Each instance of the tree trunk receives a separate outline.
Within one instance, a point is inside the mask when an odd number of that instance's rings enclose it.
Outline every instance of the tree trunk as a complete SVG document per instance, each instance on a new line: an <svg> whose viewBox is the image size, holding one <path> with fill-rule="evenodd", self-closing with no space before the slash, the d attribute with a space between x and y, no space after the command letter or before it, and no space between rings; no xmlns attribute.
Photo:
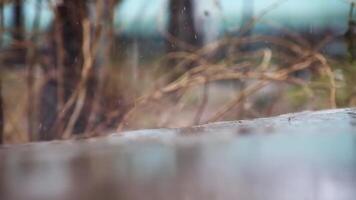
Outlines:
<svg viewBox="0 0 356 200"><path fill-rule="evenodd" d="M353 19L353 15L355 4L356 3L352 2L351 5L349 13L348 25L348 29L344 35L348 48L348 52L350 57L351 62L354 62L356 58L356 20Z"/></svg>
<svg viewBox="0 0 356 200"><path fill-rule="evenodd" d="M179 52L181 51L192 52L202 45L202 37L200 37L196 29L194 22L194 0L169 0L169 16L168 33L166 39L166 52L169 53ZM196 63L193 61L185 63L185 65L178 68L176 67L180 60L181 59L170 59L166 64L165 62L166 69L170 74L170 76L167 76L167 80L170 81L174 80L186 71L196 66Z"/></svg>
<svg viewBox="0 0 356 200"><path fill-rule="evenodd" d="M22 0L15 0L14 2L13 19L14 19L13 24L14 28L13 37L14 40L20 41L24 39L23 13L23 4Z"/></svg>
<svg viewBox="0 0 356 200"><path fill-rule="evenodd" d="M63 116L61 112L65 105L72 97L76 89L81 78L81 73L83 62L83 55L82 51L83 41L83 21L87 16L86 5L86 1L81 1L63 0L63 2L56 7L56 26L55 31L58 35L54 44L56 46L55 67L56 77L50 78L43 88L41 97L40 124L40 140L50 140L61 136L63 131L67 125L74 108L74 104L72 104ZM92 77L87 83L86 98L84 106L78 119L75 124L73 131L75 133L82 133L85 129L90 111L91 107L91 100L94 95L94 80Z"/></svg>
<svg viewBox="0 0 356 200"><path fill-rule="evenodd" d="M0 79L0 145L3 144L4 140L4 133L3 135L4 131L4 121L3 110L2 89L2 84Z"/></svg>
<svg viewBox="0 0 356 200"><path fill-rule="evenodd" d="M61 32L61 35L64 54L63 67L63 90L64 100L67 100L72 94L80 78L80 74L83 61L82 49L83 39L83 31L82 22L86 14L85 3L84 1L80 1L64 0L62 4L57 7L57 17L59 28Z"/></svg>
<svg viewBox="0 0 356 200"><path fill-rule="evenodd" d="M3 144L4 140L4 121L3 106L2 89L2 79L0 76L0 145ZM0 48L2 45L2 41L4 25L4 9L3 2L0 2L0 30L1 28L0 35Z"/></svg>
<svg viewBox="0 0 356 200"><path fill-rule="evenodd" d="M167 42L167 51L170 52L189 50L191 50L201 45L201 39L198 34L194 22L194 11L193 0L170 0L169 5L169 23L168 30L169 38Z"/></svg>

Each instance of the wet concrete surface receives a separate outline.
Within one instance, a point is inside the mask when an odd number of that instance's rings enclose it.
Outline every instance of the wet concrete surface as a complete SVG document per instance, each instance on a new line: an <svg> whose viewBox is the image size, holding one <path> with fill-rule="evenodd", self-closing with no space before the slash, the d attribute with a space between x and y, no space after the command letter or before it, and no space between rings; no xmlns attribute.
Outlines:
<svg viewBox="0 0 356 200"><path fill-rule="evenodd" d="M247 121L223 122L188 128L131 131L102 138L77 141L50 142L0 147L0 200L36 200L121 199L125 200L140 199L150 200L171 199L183 200L196 199L218 200L224 199L262 200L356 200L356 109L345 109L298 113Z"/></svg>

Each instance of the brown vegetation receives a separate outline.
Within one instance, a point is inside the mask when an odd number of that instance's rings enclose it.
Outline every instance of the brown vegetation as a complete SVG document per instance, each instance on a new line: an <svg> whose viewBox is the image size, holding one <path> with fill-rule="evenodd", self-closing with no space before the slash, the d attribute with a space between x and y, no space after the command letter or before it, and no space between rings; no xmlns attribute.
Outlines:
<svg viewBox="0 0 356 200"><path fill-rule="evenodd" d="M227 36L215 42L203 46L194 27L191 1L170 1L171 20L167 32L163 34L167 45L167 54L141 65L135 75L136 86L132 85L132 76L128 72L125 61L119 60L113 49L115 39L113 22L114 6L120 2L112 0L91 2L93 8L89 14L87 4L83 1L64 0L61 4L51 5L56 17L50 36L46 37L38 32L38 21L35 21L30 37L23 37L19 33L23 25L21 21L16 21L14 40L11 48L21 48L25 50L25 73L20 69L2 69L2 81L7 88L3 91L5 110L5 142L23 142L39 140L66 139L76 137L90 137L104 134L114 130L145 128L186 126L225 120L265 116L305 109L333 108L343 106L354 106L356 92L354 86L354 64L332 58L320 51L329 42L336 39L327 35L317 44L313 44L296 32L259 20L272 6L247 21L236 36ZM286 37L253 34L249 32L256 23L264 23L282 32ZM26 97L19 100L10 95L11 81L21 85L25 85ZM270 101L264 102L267 96L258 96L261 91L269 86L279 91ZM297 72L308 71L313 75L310 79L296 76ZM221 90L221 85L232 83L234 88L226 91ZM1 55L2 66L6 66L6 55ZM186 9L186 16L182 17L179 10ZM15 74L17 81L12 80L9 74ZM296 99L300 99L297 105L292 104ZM4 123L0 115L0 126ZM22 15L19 10L16 15ZM255 48L245 48L251 45ZM14 96L19 95L13 91Z"/></svg>

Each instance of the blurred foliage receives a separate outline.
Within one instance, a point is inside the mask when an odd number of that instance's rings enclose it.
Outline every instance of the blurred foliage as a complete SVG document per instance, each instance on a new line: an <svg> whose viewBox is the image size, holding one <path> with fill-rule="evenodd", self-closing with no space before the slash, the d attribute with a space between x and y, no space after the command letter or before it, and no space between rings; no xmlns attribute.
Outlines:
<svg viewBox="0 0 356 200"><path fill-rule="evenodd" d="M113 18L116 6L120 6L121 1L107 0L103 1L88 1L88 13L78 17L78 28L65 13L58 17L57 4L53 4L52 10L57 17L49 29L43 32L36 29L25 33L37 37L28 37L11 41L10 45L3 45L0 52L2 91L5 119L5 142L10 143L26 142L38 139L38 128L44 125L38 118L43 102L41 98L50 96L42 92L55 79L55 88L60 83L61 65L69 66L64 63L65 56L71 56L69 74L72 68L79 75L69 89L71 95L53 108L59 114L67 112L68 118L56 117L56 123L63 126L66 137L60 133L53 138L58 139L99 136L115 131L144 128L171 127L182 127L224 120L233 120L268 116L308 109L320 109L356 106L356 64L350 60L354 46L353 23L349 23L348 33L340 36L327 28L321 30L307 33L263 21L261 17L278 5L273 5L262 12L243 18L246 20L236 32L230 32L215 40L203 44L198 31L185 26L194 26L193 19L179 20L185 12L179 12L171 5L176 15L170 30L163 31L159 38L144 38L116 33ZM76 108L89 119L83 130L75 133L75 128L68 128L68 121L74 118L74 124L79 122L79 117L73 117ZM336 43L349 54L333 55L327 52L334 50L331 43ZM93 92L92 104L86 109L81 107L91 95L83 95L89 90ZM270 28L271 32L253 32L258 23ZM68 26L58 26L58 21L66 25L71 24L76 33L69 31ZM94 86L89 86L89 76L94 76ZM194 17L193 9L189 8L189 16ZM51 93L56 99L58 90ZM192 5L187 0L185 5ZM174 31L179 28L179 35ZM62 33L68 34L64 38ZM194 37L189 33L194 32Z"/></svg>

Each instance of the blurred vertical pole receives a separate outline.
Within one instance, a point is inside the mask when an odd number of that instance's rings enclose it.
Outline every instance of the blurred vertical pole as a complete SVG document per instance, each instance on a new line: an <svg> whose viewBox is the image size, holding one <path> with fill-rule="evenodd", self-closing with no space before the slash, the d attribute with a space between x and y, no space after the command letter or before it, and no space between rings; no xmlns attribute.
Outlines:
<svg viewBox="0 0 356 200"><path fill-rule="evenodd" d="M14 0L14 4L13 17L14 20L13 25L14 26L13 39L17 41L20 41L24 39L23 26L23 4L22 0Z"/></svg>
<svg viewBox="0 0 356 200"><path fill-rule="evenodd" d="M57 18L60 28L63 45L64 56L63 67L63 77L64 99L68 100L76 86L80 78L81 67L83 62L82 52L83 36L83 31L82 22L86 15L85 2L84 0L77 1L69 0L63 0L61 4L57 6Z"/></svg>
<svg viewBox="0 0 356 200"><path fill-rule="evenodd" d="M0 74L0 145L3 144L4 140L4 118L3 105L2 88L2 74ZM0 47L2 47L3 34L4 30L4 12L3 1L0 1ZM1 68L0 71L2 70Z"/></svg>
<svg viewBox="0 0 356 200"><path fill-rule="evenodd" d="M200 37L196 29L194 22L194 0L169 0L169 13L168 32L166 40L166 52L169 53L175 52L184 51L192 52L202 45L202 37ZM170 59L166 64L168 70L172 70L176 71L167 79L174 79L182 73L191 68L196 64L192 61L179 69L175 68L178 60L174 59Z"/></svg>
<svg viewBox="0 0 356 200"><path fill-rule="evenodd" d="M64 57L63 64L62 74L61 74L63 82L63 98L65 103L71 98L75 91L81 78L81 73L83 62L83 54L82 50L83 42L83 21L87 16L86 1L84 0L77 1L69 0L63 0L63 3L57 7L57 16L60 28L61 34ZM86 116L82 114L78 120L75 125L75 132L80 132L84 131L86 124ZM70 109L61 121L62 121L63 128L67 126L70 117L74 109ZM58 131L57 135L61 137L63 130L61 126ZM87 115L90 113L88 111ZM82 110L85 112L85 109Z"/></svg>
<svg viewBox="0 0 356 200"><path fill-rule="evenodd" d="M106 114L105 110L110 103L101 103L104 102L108 102L108 97L104 94L105 86L105 82L107 81L109 72L108 69L110 65L112 58L116 56L114 55L115 49L115 34L114 19L116 6L121 3L121 0L106 0L102 2L104 5L103 10L102 19L104 23L103 28L103 39L100 44L100 48L105 49L101 52L98 52L99 56L99 60L101 60L98 70L97 82L96 87L96 94L93 99L93 106L91 114L88 121L88 125L85 132L93 132L97 128L99 124L104 122L105 114Z"/></svg>
<svg viewBox="0 0 356 200"><path fill-rule="evenodd" d="M180 36L179 35L179 12L180 0L169 0L169 15L168 32L169 36L176 37ZM172 39L168 38L167 43L167 53L173 52L178 50L178 46Z"/></svg>
<svg viewBox="0 0 356 200"><path fill-rule="evenodd" d="M4 136L4 120L3 105L2 90L2 80L0 80L0 145L3 144Z"/></svg>
<svg viewBox="0 0 356 200"><path fill-rule="evenodd" d="M28 129L28 133L30 141L34 141L39 137L35 133L35 124L37 111L35 102L37 101L34 89L34 67L36 63L38 57L37 54L37 40L39 32L41 16L42 12L42 0L37 0L34 8L36 11L33 24L32 25L32 31L30 39L33 45L30 45L30 46L27 51L27 68L26 66L27 74L27 92L28 96L27 98L31 101L28 101L27 111Z"/></svg>
<svg viewBox="0 0 356 200"><path fill-rule="evenodd" d="M113 52L113 46L115 38L115 32L114 21L115 9L117 5L121 4L122 0L107 0L106 3L107 5L106 10L107 10L106 14L103 15L106 17L104 17L107 23L107 39L108 45L106 50L108 54L107 53L109 59Z"/></svg>
<svg viewBox="0 0 356 200"><path fill-rule="evenodd" d="M348 23L348 29L345 34L344 36L346 41L347 41L347 44L351 62L354 62L356 58L356 22L353 18L353 13L355 5L355 4L353 1L350 6L349 16Z"/></svg>
<svg viewBox="0 0 356 200"><path fill-rule="evenodd" d="M62 117L58 117L64 107L58 106L61 98L66 104L74 93L81 78L81 71L83 63L83 56L82 52L83 40L83 25L82 23L87 14L85 0L76 1L70 0L62 0L55 9L55 28L55 34L58 34L59 39L55 41L55 46L60 48L55 48L57 52L55 59L57 63L55 67L57 72L56 78L51 78L43 87L40 102L41 102L40 106L39 121L40 125L39 132L40 140L51 140L59 137L60 139L63 130L67 124L70 116L73 111L73 107L72 105ZM88 118L88 113L85 114L85 108L75 126L75 133L84 130L86 123L86 118ZM58 62L59 58L62 61Z"/></svg>
<svg viewBox="0 0 356 200"><path fill-rule="evenodd" d="M201 45L201 39L198 34L194 22L194 11L193 0L169 0L169 18L168 33L172 38L168 40L167 49L168 52L172 52L188 50L184 46L197 47Z"/></svg>
<svg viewBox="0 0 356 200"><path fill-rule="evenodd" d="M4 30L4 5L3 1L0 0L0 48L2 45L3 36Z"/></svg>
<svg viewBox="0 0 356 200"><path fill-rule="evenodd" d="M102 53L104 54L103 61L100 66L100 70L98 74L98 79L96 88L96 94L93 101L93 111L89 121L88 132L99 134L104 129L111 129L116 127L120 122L124 114L129 106L128 105L126 100L123 95L123 89L118 89L115 93L115 95L107 95L105 86L113 76L109 74L112 73L114 69L116 74L122 72L121 61L118 61L120 65L114 64L118 67L113 68L109 67L112 63L118 57L118 53L123 51L122 43L123 39L120 34L115 33L115 11L121 6L124 1L122 0L105 0L105 6L104 13L103 17L106 22L103 28L104 28L103 40L102 43L104 51ZM113 116L108 115L114 110L118 112ZM146 2L142 4L142 5L146 5Z"/></svg>

